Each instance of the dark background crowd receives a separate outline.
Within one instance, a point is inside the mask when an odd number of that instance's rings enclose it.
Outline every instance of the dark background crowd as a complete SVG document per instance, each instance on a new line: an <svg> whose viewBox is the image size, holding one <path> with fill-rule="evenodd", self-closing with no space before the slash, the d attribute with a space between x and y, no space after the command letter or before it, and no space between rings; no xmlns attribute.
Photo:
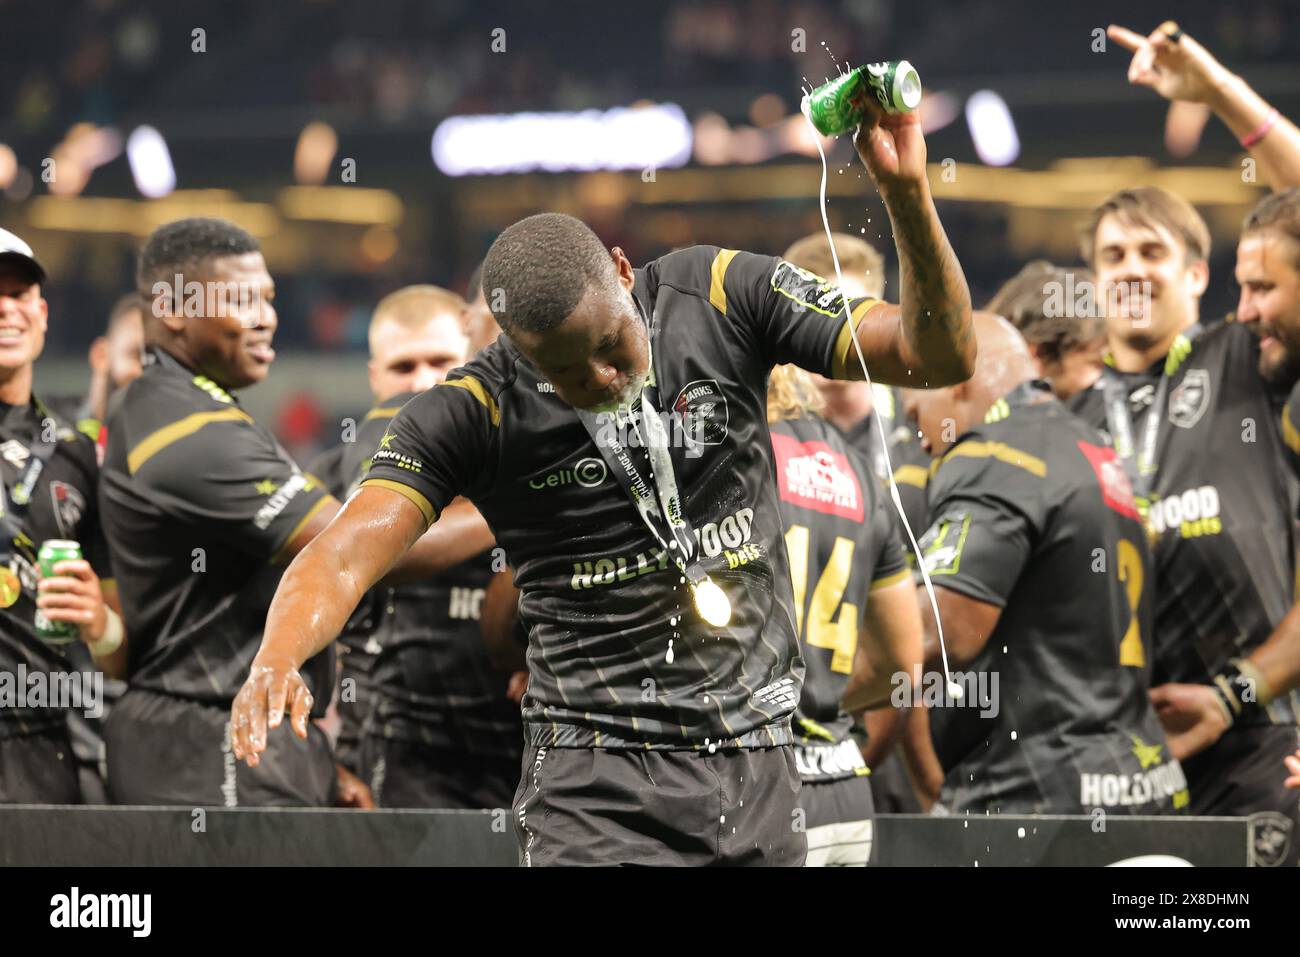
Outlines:
<svg viewBox="0 0 1300 957"><path fill-rule="evenodd" d="M563 5L380 2L228 3L19 2L2 5L15 28L0 38L10 80L0 94L0 183L5 224L37 247L56 279L47 289L54 332L42 363L65 391L75 391L80 358L129 281L137 245L155 224L197 212L226 216L258 235L277 283L281 374L248 397L254 408L296 444L333 444L335 421L365 405L364 385L338 373L327 389L293 364L294 355L343 359L363 351L369 310L385 293L417 280L460 288L499 229L536 208L568 208L638 262L699 241L775 253L818 226L816 158L737 139L796 118L801 87L834 74L838 64L905 56L918 67L926 90L939 95L928 140L931 164L956 161L954 182L935 181L936 199L977 301L985 301L1024 260L1074 261L1073 220L1109 191L1141 181L1175 183L1212 218L1214 270L1230 264L1228 238L1258 189L1233 174L1240 150L1223 128L1209 124L1193 154L1177 156L1162 141L1167 103L1125 83L1126 53L1111 43L1101 52L1094 32L1113 20L1147 31L1167 13L1152 5L934 2L919 5L872 0L784 4L716 0L619 7L583 2ZM643 182L640 170L447 177L431 162L430 136L451 115L603 109L646 101L680 105L696 136L686 168ZM1253 86L1290 116L1300 111L1293 79L1300 38L1295 5L1256 0L1228 6L1207 2L1180 3L1179 20L1233 69L1248 67ZM962 109L968 97L981 88L998 92L1012 113L1021 150L1009 169L981 165ZM891 281L896 270L881 206L852 167L830 183L835 225L887 249ZM135 187L123 143L143 123L162 133L175 171L175 193L147 201ZM381 191L385 207L341 215L328 194L308 208L291 204L287 189L308 185ZM294 168L300 134L310 122L327 123L337 137L320 177L304 179ZM106 132L86 181L63 163L82 123ZM1223 313L1232 306L1230 289L1208 292L1206 309ZM841 143L830 159L839 167L853 159ZM344 159L355 160L355 182L343 183ZM1070 189L1058 189L1061 171L1077 171ZM45 159L55 158L54 183L43 180ZM719 127L734 140L716 150ZM505 50L493 52L498 27Z"/></svg>

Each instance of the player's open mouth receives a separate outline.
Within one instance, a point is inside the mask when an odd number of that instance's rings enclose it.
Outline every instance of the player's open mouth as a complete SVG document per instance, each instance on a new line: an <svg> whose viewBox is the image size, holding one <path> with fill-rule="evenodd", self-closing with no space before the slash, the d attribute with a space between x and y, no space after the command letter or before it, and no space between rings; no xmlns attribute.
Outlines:
<svg viewBox="0 0 1300 957"><path fill-rule="evenodd" d="M275 357L275 350L267 343L261 343L259 344L252 344L247 347L247 354L257 362L262 363L269 363L273 361Z"/></svg>
<svg viewBox="0 0 1300 957"><path fill-rule="evenodd" d="M18 327L0 327L0 344L19 342L24 341L26 330Z"/></svg>

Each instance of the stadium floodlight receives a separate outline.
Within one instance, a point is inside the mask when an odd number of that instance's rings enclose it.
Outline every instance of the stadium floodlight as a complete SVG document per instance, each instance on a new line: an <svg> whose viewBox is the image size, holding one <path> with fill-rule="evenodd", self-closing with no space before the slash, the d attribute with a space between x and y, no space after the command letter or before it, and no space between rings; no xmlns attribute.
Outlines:
<svg viewBox="0 0 1300 957"><path fill-rule="evenodd" d="M127 142L127 156L135 184L140 193L149 198L160 198L172 192L176 185L175 173L169 151L162 135L152 127L145 125L132 130Z"/></svg>
<svg viewBox="0 0 1300 957"><path fill-rule="evenodd" d="M431 155L439 170L450 176L517 173L540 170L550 172L682 167L688 160L692 149L692 127L681 108L673 104L596 111L504 114L450 117L439 124L432 137Z"/></svg>
<svg viewBox="0 0 1300 957"><path fill-rule="evenodd" d="M982 162L991 166L1005 166L1011 164L1018 157L1020 146L1014 122L1003 98L991 90L982 90L973 94L967 101L965 109L967 122L976 151Z"/></svg>

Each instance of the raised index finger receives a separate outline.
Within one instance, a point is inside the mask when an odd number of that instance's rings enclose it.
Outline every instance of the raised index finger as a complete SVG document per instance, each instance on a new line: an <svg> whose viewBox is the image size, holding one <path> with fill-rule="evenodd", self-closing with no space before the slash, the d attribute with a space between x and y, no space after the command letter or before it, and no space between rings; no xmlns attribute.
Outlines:
<svg viewBox="0 0 1300 957"><path fill-rule="evenodd" d="M1112 23L1107 30L1107 36L1130 51L1137 51L1147 42L1147 38L1129 29Z"/></svg>

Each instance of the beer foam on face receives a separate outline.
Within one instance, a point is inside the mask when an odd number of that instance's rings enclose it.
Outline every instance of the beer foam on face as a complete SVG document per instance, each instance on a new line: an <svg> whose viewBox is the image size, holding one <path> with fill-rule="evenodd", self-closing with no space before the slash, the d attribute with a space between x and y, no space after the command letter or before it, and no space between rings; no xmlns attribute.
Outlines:
<svg viewBox="0 0 1300 957"><path fill-rule="evenodd" d="M637 334L644 335L646 351L646 366L641 371L630 375L626 384L613 399L593 407L587 411L598 413L606 413L630 410L635 404L649 379L652 366L652 358L649 334L638 324Z"/></svg>

